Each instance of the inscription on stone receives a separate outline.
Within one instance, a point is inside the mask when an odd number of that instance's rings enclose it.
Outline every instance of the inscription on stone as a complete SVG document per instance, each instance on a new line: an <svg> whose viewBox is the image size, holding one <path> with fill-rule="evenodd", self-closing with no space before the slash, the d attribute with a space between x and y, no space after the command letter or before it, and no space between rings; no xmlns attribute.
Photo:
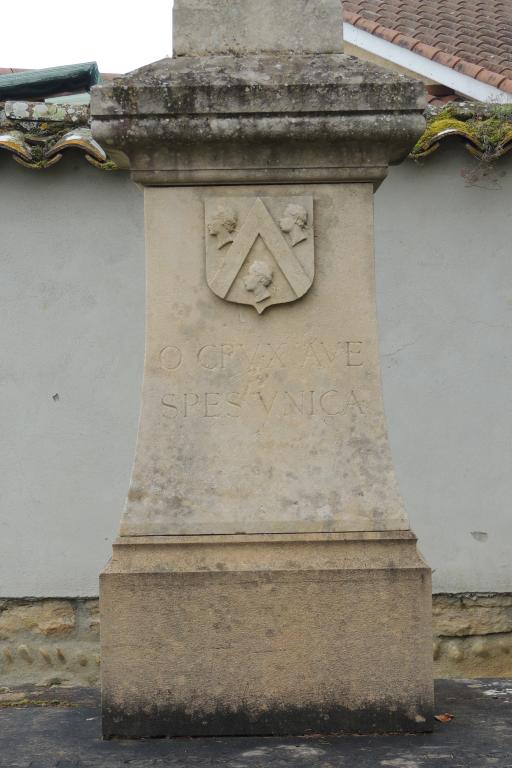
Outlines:
<svg viewBox="0 0 512 768"><path fill-rule="evenodd" d="M268 369L293 367L298 370L306 368L359 367L364 365L363 342L355 340L326 341L319 339L305 342L260 342L253 345L238 343L209 343L180 347L170 344L160 350L160 367L167 371L178 370L186 360L188 365L196 365L202 369L215 371L233 368L244 370L259 368Z"/></svg>
<svg viewBox="0 0 512 768"><path fill-rule="evenodd" d="M363 407L353 389L349 393L334 389L322 392L313 390L296 392L284 391L256 391L247 393L235 392L228 393L212 392L195 393L187 392L182 394L170 393L164 395L161 400L163 408L162 414L165 418L192 417L218 418L225 416L229 418L239 418L246 411L273 417L300 416L310 417L317 416L343 416L353 409L357 413L364 414Z"/></svg>
<svg viewBox="0 0 512 768"><path fill-rule="evenodd" d="M125 535L193 535L205 533L276 533L396 529L404 526L403 512L395 486L380 397L373 290L372 240L364 224L372 215L372 185L339 185L263 187L181 188L147 189L146 197L154 201L148 221L148 265L151 294L142 415L137 457L123 527Z"/></svg>
<svg viewBox="0 0 512 768"><path fill-rule="evenodd" d="M174 382L173 372L185 368L187 373L210 372L213 385L219 373L237 377L239 391L207 391L167 392L161 397L162 415L168 419L196 417L209 418L238 418L247 414L274 418L287 417L342 416L354 409L356 413L364 414L362 400L350 386L337 383L327 388L324 382L315 386L312 378L310 389L304 381L301 387L279 388L277 380L273 382L265 378L265 387L261 386L261 381L258 372L264 372L265 377L274 372L284 372L301 380L308 371L325 370L335 373L347 368L363 368L363 342L355 340L336 340L313 339L305 342L259 342L252 345L240 343L203 343L181 347L171 344L160 350L160 368L169 373L169 383Z"/></svg>
<svg viewBox="0 0 512 768"><path fill-rule="evenodd" d="M309 195L293 198L246 198L210 198L205 203L206 251L206 270L208 286L220 298L236 303L252 305L260 315L270 305L294 301L307 293L313 281L314 274L313 199Z"/></svg>

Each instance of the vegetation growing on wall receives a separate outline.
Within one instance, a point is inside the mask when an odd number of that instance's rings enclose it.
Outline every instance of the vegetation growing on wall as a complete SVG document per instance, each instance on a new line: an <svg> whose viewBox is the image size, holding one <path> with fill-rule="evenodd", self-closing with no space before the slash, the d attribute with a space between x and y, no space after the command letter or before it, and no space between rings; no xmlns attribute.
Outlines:
<svg viewBox="0 0 512 768"><path fill-rule="evenodd" d="M464 140L467 150L480 161L491 163L512 149L512 105L487 105L475 103L466 103L462 104L452 103L439 110L431 109L427 114L427 127L410 154L411 159L423 158L435 151L442 141L450 137Z"/></svg>

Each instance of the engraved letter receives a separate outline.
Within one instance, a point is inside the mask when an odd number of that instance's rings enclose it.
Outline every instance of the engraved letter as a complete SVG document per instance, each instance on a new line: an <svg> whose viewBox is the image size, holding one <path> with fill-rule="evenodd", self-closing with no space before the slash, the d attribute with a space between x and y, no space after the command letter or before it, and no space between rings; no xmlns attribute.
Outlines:
<svg viewBox="0 0 512 768"><path fill-rule="evenodd" d="M220 353L217 347L213 345L205 345L198 350L197 355L198 361L202 368L210 370L214 370L218 368L220 363Z"/></svg>
<svg viewBox="0 0 512 768"><path fill-rule="evenodd" d="M327 345L322 341L320 341L320 345L325 352L326 356L330 363L334 362L335 359L337 355L339 348L339 346L341 342L337 342L335 346L334 351L332 354L330 353Z"/></svg>
<svg viewBox="0 0 512 768"><path fill-rule="evenodd" d="M259 398L267 414L270 415L273 406L277 396L277 392L275 392L271 398L270 404L271 405L267 406L261 392L259 392L259 391L255 393Z"/></svg>
<svg viewBox="0 0 512 768"><path fill-rule="evenodd" d="M224 369L225 367L226 357L229 357L233 355L234 349L233 345L227 344L221 344L221 368Z"/></svg>
<svg viewBox="0 0 512 768"><path fill-rule="evenodd" d="M306 349L306 353L302 364L302 368L309 364L309 358L312 358L314 366L321 368L323 367L322 363L313 347L312 342L308 342Z"/></svg>
<svg viewBox="0 0 512 768"><path fill-rule="evenodd" d="M328 410L328 404L326 404L325 400L328 396L333 395L338 395L339 393L335 390L331 390L322 394L319 399L320 405L323 411L328 415L333 416L338 415L342 412L339 410Z"/></svg>
<svg viewBox="0 0 512 768"><path fill-rule="evenodd" d="M349 398L347 402L347 407L354 407L358 409L361 414L364 414L362 407L356 396L354 391L352 390L350 394Z"/></svg>
<svg viewBox="0 0 512 768"><path fill-rule="evenodd" d="M300 392L300 403L296 401L289 391L285 391L284 393L287 397L290 404L290 408L287 415L291 415L293 409L300 414L304 414L304 392Z"/></svg>
<svg viewBox="0 0 512 768"><path fill-rule="evenodd" d="M233 413L228 412L227 415L234 418L239 417L239 413L241 406L240 402L237 402L236 399L240 400L240 393L231 393L226 397L227 404L238 410Z"/></svg>
<svg viewBox="0 0 512 768"><path fill-rule="evenodd" d="M184 417L189 416L189 408L191 408L199 403L199 396L195 393L184 393ZM193 401L192 398L196 398Z"/></svg>
<svg viewBox="0 0 512 768"><path fill-rule="evenodd" d="M160 364L163 370L175 370L181 365L182 359L182 354L179 348L172 346L165 346L160 353Z"/></svg>
<svg viewBox="0 0 512 768"><path fill-rule="evenodd" d="M272 355L266 367L268 368L273 362L275 358L282 367L287 367L281 356L284 347L286 347L286 343L278 344L276 348L271 344L266 345L270 348Z"/></svg>
<svg viewBox="0 0 512 768"><path fill-rule="evenodd" d="M358 358L358 362L353 361L353 356L361 355L362 349L362 342L358 341L346 341L346 354L347 366L351 367L355 367L363 365L362 361Z"/></svg>
<svg viewBox="0 0 512 768"><path fill-rule="evenodd" d="M242 345L240 345L240 350L245 358L247 363L248 370L252 370L255 364L260 348L259 342L252 353Z"/></svg>
<svg viewBox="0 0 512 768"><path fill-rule="evenodd" d="M169 400L174 400L176 394L167 394L162 397L161 402L164 408L163 414L165 418L176 418L178 411L177 406Z"/></svg>
<svg viewBox="0 0 512 768"><path fill-rule="evenodd" d="M218 413L212 413L210 409L217 407L219 404L220 393L213 393L205 392L205 400L204 417L218 417L221 415Z"/></svg>

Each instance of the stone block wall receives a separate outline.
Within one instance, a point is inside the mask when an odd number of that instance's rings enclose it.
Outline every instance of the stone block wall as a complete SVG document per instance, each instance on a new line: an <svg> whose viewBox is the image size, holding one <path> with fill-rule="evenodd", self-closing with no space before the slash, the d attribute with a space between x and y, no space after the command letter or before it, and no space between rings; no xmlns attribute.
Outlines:
<svg viewBox="0 0 512 768"><path fill-rule="evenodd" d="M52 599L0 599L0 688L31 684L42 685L80 685L95 686L99 684L99 626L98 603L97 598ZM435 677L512 677L512 593L500 594L465 593L433 596L434 639L433 643Z"/></svg>
<svg viewBox="0 0 512 768"><path fill-rule="evenodd" d="M98 599L0 599L0 686L7 686L31 684L44 685L97 685L99 680L99 622Z"/></svg>
<svg viewBox="0 0 512 768"><path fill-rule="evenodd" d="M498 594L464 593L452 595L433 595L434 658L434 671L436 677L477 677L512 676L512 593Z"/></svg>

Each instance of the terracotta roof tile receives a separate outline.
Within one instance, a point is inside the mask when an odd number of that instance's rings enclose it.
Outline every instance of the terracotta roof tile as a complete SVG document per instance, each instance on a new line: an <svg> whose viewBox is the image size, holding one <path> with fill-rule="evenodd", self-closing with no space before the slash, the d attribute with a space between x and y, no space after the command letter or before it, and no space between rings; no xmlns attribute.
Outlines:
<svg viewBox="0 0 512 768"><path fill-rule="evenodd" d="M453 68L458 71L470 77L476 78L477 76L484 68L480 66L466 62L468 61L460 60Z"/></svg>
<svg viewBox="0 0 512 768"><path fill-rule="evenodd" d="M411 49L416 53L430 59L433 59L435 55L439 52L439 49L435 48L430 45L418 41Z"/></svg>
<svg viewBox="0 0 512 768"><path fill-rule="evenodd" d="M344 8L344 21L350 24L355 25L356 25L358 21L362 18L359 14L349 11Z"/></svg>
<svg viewBox="0 0 512 768"><path fill-rule="evenodd" d="M357 26L362 29L370 33L372 33L379 27L379 23L376 21L372 21L372 20L359 17Z"/></svg>
<svg viewBox="0 0 512 768"><path fill-rule="evenodd" d="M460 58L451 54L446 53L442 51L438 51L433 58L433 60L447 67L454 68L456 64L460 61Z"/></svg>
<svg viewBox="0 0 512 768"><path fill-rule="evenodd" d="M378 35L389 42L393 42L396 37L400 34L398 31L379 25L378 30Z"/></svg>
<svg viewBox="0 0 512 768"><path fill-rule="evenodd" d="M409 49L418 54L512 94L512 0L417 0L343 0L344 17L347 22L387 41Z"/></svg>
<svg viewBox="0 0 512 768"><path fill-rule="evenodd" d="M477 80L485 82L490 85L494 86L495 88L499 88L501 84L506 78L501 74L491 73L487 70L482 70L476 77Z"/></svg>
<svg viewBox="0 0 512 768"><path fill-rule="evenodd" d="M446 33L442 33L435 36L435 46L440 48L442 47L446 49L449 48L453 48L453 40L452 36Z"/></svg>
<svg viewBox="0 0 512 768"><path fill-rule="evenodd" d="M411 45L411 37L408 36L400 33L393 39L393 44L398 45L405 48L410 49Z"/></svg>

